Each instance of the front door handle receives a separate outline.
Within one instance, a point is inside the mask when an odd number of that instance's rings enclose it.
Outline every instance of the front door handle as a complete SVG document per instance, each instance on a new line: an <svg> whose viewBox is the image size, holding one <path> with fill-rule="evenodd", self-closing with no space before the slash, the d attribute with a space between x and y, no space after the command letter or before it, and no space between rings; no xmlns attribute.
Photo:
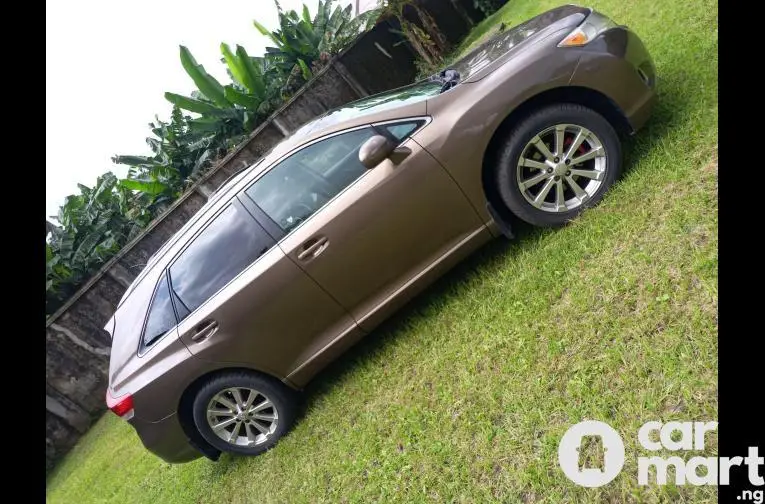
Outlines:
<svg viewBox="0 0 765 504"><path fill-rule="evenodd" d="M316 257L325 250L329 243L327 237L317 237L309 240L302 245L300 251L297 256L299 260L307 260Z"/></svg>
<svg viewBox="0 0 765 504"><path fill-rule="evenodd" d="M200 342L207 339L216 333L218 329L218 323L213 320L208 320L198 325L195 329L195 333L191 336L191 340L195 342Z"/></svg>

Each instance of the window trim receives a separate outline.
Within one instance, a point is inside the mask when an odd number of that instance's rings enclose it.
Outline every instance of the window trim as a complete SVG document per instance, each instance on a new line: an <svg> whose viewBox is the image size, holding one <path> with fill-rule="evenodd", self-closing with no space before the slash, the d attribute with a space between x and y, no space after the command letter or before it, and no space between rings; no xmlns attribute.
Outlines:
<svg viewBox="0 0 765 504"><path fill-rule="evenodd" d="M397 146L399 146L411 138L432 122L432 116L413 116L404 118L370 123L342 130L317 138L290 151L275 161L247 184L236 196L248 211L252 208L251 214L276 241L277 245L281 243L290 235L299 229L307 222L324 209L369 173L373 169L368 169L362 174L340 191L297 226L286 232L247 194L247 190L255 184L264 176L283 162L307 148L315 144L343 134L368 128L372 129L377 134L381 134L394 141L398 141ZM399 140L392 135L385 126L411 122L422 123L405 137ZM273 233L268 229L273 227Z"/></svg>
<svg viewBox="0 0 765 504"><path fill-rule="evenodd" d="M138 344L137 357L141 358L151 351L161 341L166 338L168 334L177 328L179 324L179 320L173 299L173 292L171 289L171 283L169 275L169 268L164 268L156 282L153 292L151 300L145 314ZM167 282L167 286L171 301L171 305L176 324L170 328L162 335L149 345L144 344L145 333L150 315L158 294L160 285L164 278Z"/></svg>
<svg viewBox="0 0 765 504"><path fill-rule="evenodd" d="M237 194L236 198L253 218L257 221L267 234L269 234L274 240L276 244L286 235L285 231L275 222L243 191ZM252 186L251 184L248 188Z"/></svg>

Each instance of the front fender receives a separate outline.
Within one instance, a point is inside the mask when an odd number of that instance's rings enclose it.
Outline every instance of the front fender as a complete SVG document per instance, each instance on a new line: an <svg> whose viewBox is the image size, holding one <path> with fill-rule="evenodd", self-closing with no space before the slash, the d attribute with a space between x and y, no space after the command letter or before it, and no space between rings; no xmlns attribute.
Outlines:
<svg viewBox="0 0 765 504"><path fill-rule="evenodd" d="M493 220L486 206L486 201L482 181L482 168L484 155L493 137L510 113L533 96L551 89L568 85L580 58L578 53L556 50L557 42L569 32L568 28L554 32L541 42L519 54L484 78L474 83L465 83L427 101L427 113L433 117L433 123L415 134L413 138L436 158L455 180L485 223L490 224Z"/></svg>

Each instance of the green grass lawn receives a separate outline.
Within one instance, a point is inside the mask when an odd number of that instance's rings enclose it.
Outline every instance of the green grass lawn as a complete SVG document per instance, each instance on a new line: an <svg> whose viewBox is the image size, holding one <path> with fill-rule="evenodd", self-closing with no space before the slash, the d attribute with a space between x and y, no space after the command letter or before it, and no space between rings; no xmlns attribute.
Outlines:
<svg viewBox="0 0 765 504"><path fill-rule="evenodd" d="M114 503L375 502L716 502L715 487L637 487L637 429L648 420L708 420L717 419L717 0L591 1L592 6L638 32L654 57L659 77L659 99L655 115L644 131L626 144L626 173L602 203L568 226L555 231L521 228L515 242L497 241L476 254L317 378L306 391L306 411L290 434L266 455L252 459L223 456L217 464L203 459L184 465L167 465L144 450L131 427L110 414L102 419L48 478L47 498L50 503ZM617 479L601 489L581 489L565 478L557 463L557 444L568 427L584 419L601 419L616 428L625 440L627 464ZM512 25L558 4L560 0L514 0L475 30L462 46L463 51L504 23ZM717 444L713 435L705 456L716 456Z"/></svg>

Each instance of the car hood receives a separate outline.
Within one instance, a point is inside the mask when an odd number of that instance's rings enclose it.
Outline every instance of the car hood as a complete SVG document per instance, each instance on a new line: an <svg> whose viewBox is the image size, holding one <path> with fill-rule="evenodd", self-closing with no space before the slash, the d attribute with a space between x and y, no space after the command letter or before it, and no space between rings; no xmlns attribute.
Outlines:
<svg viewBox="0 0 765 504"><path fill-rule="evenodd" d="M544 40L549 36L564 29L572 29L582 23L587 16L591 13L591 9L573 5L565 5L541 14L521 24L498 33L474 49L463 58L448 67L460 73L460 81L464 83L475 82L485 77L498 68L514 55L536 42Z"/></svg>

